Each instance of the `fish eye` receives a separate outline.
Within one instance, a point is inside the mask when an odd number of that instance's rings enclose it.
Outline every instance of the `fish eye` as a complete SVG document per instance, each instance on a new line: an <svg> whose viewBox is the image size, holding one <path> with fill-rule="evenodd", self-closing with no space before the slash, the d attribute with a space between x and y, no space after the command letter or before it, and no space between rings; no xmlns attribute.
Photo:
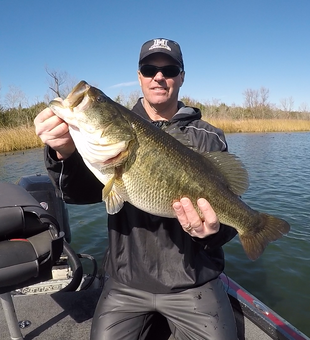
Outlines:
<svg viewBox="0 0 310 340"><path fill-rule="evenodd" d="M105 96L101 95L99 95L96 97L96 101L99 103L103 103L107 101L106 100Z"/></svg>

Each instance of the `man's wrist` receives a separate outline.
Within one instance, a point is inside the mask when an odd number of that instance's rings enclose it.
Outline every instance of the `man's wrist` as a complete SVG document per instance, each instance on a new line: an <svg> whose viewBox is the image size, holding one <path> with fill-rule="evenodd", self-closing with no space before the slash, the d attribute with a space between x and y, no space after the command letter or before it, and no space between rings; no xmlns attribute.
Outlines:
<svg viewBox="0 0 310 340"><path fill-rule="evenodd" d="M66 148L55 150L56 156L58 160L64 160L70 157L75 151L75 146L72 142L72 145L67 145Z"/></svg>
<svg viewBox="0 0 310 340"><path fill-rule="evenodd" d="M74 152L70 153L61 153L57 151L56 152L56 156L58 159L59 160L64 160L70 157L73 153Z"/></svg>

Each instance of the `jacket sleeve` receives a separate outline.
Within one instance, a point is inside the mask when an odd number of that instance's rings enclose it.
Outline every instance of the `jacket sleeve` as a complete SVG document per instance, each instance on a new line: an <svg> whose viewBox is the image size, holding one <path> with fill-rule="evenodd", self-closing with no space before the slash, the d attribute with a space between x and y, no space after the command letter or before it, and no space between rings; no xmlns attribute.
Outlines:
<svg viewBox="0 0 310 340"><path fill-rule="evenodd" d="M59 161L56 156L56 152L50 147L46 146L44 152L45 164L50 178L56 190L56 195L67 203L78 204L88 204L102 202L102 191L104 186L93 174L87 167L79 153L76 150L68 159Z"/></svg>
<svg viewBox="0 0 310 340"><path fill-rule="evenodd" d="M211 252L221 247L235 237L237 233L236 229L233 228L229 226L222 224L220 224L220 228L218 232L215 234L206 237L202 239L193 236L193 240L198 243L201 244L206 251Z"/></svg>

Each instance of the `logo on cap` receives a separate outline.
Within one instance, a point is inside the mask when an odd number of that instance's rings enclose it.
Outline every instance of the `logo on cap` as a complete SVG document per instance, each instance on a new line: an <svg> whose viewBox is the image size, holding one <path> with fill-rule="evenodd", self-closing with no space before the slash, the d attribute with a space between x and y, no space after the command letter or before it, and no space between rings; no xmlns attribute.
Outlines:
<svg viewBox="0 0 310 340"><path fill-rule="evenodd" d="M166 39L154 39L154 43L151 47L150 45L149 51L150 50L158 48L161 48L166 49L170 51L171 51L171 49L168 45L168 40Z"/></svg>

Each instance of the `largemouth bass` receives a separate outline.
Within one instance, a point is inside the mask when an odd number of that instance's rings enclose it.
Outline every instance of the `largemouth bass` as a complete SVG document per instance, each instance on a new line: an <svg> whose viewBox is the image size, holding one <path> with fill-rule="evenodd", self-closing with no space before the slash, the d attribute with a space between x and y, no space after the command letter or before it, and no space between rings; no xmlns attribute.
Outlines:
<svg viewBox="0 0 310 340"><path fill-rule="evenodd" d="M199 211L196 204L198 197L207 199L215 211L221 223L228 225L236 229L246 254L250 259L255 260L262 254L266 246L288 232L290 227L286 221L252 209L239 198L248 188L247 172L240 161L233 155L226 152L213 152L202 154L184 145L175 138L154 126L136 114L110 99L101 91L82 81L72 91L66 99L54 99L49 105L53 112L65 121L69 126L69 130L78 150L87 166L104 185L103 196L109 214L116 214L126 201L146 212L160 216L174 218L173 202L187 196Z"/></svg>

